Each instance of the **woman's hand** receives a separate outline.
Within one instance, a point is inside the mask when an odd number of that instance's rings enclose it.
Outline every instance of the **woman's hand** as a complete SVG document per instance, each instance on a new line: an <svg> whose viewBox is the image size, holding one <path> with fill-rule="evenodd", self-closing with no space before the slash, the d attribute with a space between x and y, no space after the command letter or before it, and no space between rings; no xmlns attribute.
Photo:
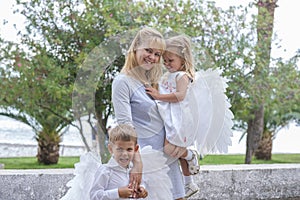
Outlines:
<svg viewBox="0 0 300 200"><path fill-rule="evenodd" d="M133 199L134 198L136 198L136 194L140 186L140 185L142 178L142 171L143 167L140 153L137 151L134 156L133 163L133 167L130 172L130 180L129 187L133 189L134 189Z"/></svg>

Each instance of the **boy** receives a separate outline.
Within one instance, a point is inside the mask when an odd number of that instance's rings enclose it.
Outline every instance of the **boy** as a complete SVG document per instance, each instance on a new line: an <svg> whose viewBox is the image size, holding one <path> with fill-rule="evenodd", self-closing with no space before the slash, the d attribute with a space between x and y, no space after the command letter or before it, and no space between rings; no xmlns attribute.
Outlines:
<svg viewBox="0 0 300 200"><path fill-rule="evenodd" d="M124 198L128 198L132 197L135 192L136 194L136 198L146 198L148 194L147 190L141 185L136 192L131 187L129 183L129 173L131 169L132 165L132 161L135 153L138 151L139 147L137 143L137 135L133 127L129 125L123 124L115 127L109 132L109 140L108 149L112 156L108 163L100 166L96 172L94 181L90 192L90 196L91 200L114 199Z"/></svg>

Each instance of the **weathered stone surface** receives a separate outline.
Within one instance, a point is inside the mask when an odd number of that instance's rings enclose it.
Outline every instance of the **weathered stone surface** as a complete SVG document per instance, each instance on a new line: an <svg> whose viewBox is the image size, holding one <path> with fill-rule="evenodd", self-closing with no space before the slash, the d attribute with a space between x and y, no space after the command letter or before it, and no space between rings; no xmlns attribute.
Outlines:
<svg viewBox="0 0 300 200"><path fill-rule="evenodd" d="M300 198L300 164L273 164L271 165L233 165L211 166L203 166L199 175L195 176L196 181L201 190L198 194L194 195L192 199L217 199L215 200L223 199L233 200L250 199L275 199Z"/></svg>
<svg viewBox="0 0 300 200"><path fill-rule="evenodd" d="M73 170L60 170L54 169L56 170L0 170L0 199L3 200L57 200L65 193L67 189L65 185L73 176Z"/></svg>
<svg viewBox="0 0 300 200"><path fill-rule="evenodd" d="M273 164L271 165L231 165L209 166L202 166L199 174L195 176L195 180L200 187L201 191L189 199L226 200L235 200L272 199L300 199L300 164ZM73 176L73 169L50 169L48 170L0 170L0 200L57 200L65 194L67 190L66 184Z"/></svg>

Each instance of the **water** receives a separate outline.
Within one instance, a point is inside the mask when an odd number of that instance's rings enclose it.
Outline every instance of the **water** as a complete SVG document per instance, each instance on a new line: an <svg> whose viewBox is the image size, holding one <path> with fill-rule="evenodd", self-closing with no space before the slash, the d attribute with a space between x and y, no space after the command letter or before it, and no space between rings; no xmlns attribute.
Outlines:
<svg viewBox="0 0 300 200"><path fill-rule="evenodd" d="M37 142L35 138L35 134L31 127L23 123L17 121L8 117L0 116L0 157L8 157L31 156L36 156L37 150ZM77 156L82 154L86 151L83 143L78 132L75 128L69 128L69 130L63 135L60 150L60 156Z"/></svg>
<svg viewBox="0 0 300 200"><path fill-rule="evenodd" d="M37 151L37 142L35 139L35 134L31 128L25 124L4 116L0 116L0 157L28 156L35 156ZM284 128L277 134L276 138L273 142L273 153L300 153L300 147L299 143L300 139L300 127L295 125L296 124L291 124L289 128ZM85 152L84 145L78 132L74 127L70 127L68 131L63 135L60 151L60 156L80 155ZM232 139L232 146L229 147L228 154L245 154L246 150L246 136L239 142L242 133L234 131L234 135ZM86 138L91 147L91 135L86 135ZM92 131L86 131L88 134Z"/></svg>

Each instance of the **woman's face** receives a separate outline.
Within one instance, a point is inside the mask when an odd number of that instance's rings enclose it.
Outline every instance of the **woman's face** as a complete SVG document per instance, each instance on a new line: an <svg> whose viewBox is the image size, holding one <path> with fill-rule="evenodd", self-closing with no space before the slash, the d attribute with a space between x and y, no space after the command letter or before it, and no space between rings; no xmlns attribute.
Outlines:
<svg viewBox="0 0 300 200"><path fill-rule="evenodd" d="M136 58L139 66L146 70L150 70L152 69L154 65L152 64L158 63L160 59L161 55L161 51L160 49L150 48L138 48L136 51Z"/></svg>
<svg viewBox="0 0 300 200"><path fill-rule="evenodd" d="M179 71L182 68L183 62L182 58L176 54L168 52L166 52L163 56L164 64L167 70L172 73L173 72Z"/></svg>

